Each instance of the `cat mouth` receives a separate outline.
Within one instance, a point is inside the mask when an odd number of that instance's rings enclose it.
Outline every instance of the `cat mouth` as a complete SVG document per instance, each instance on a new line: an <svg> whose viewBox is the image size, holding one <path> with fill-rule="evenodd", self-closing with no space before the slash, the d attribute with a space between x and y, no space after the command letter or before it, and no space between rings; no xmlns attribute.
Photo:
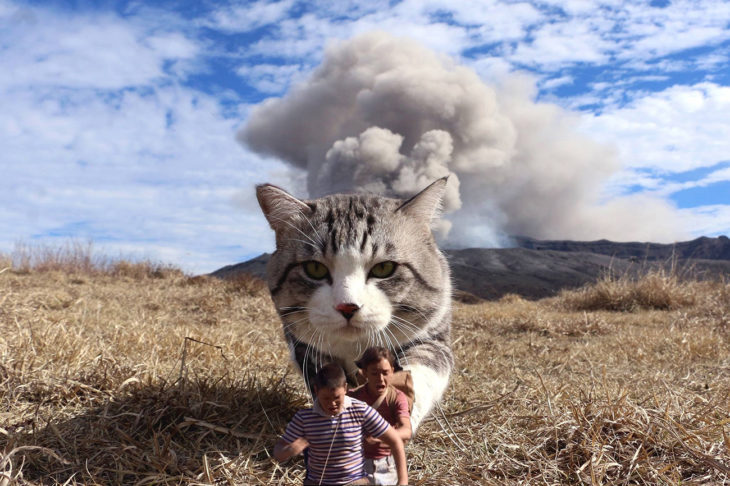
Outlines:
<svg viewBox="0 0 730 486"><path fill-rule="evenodd" d="M347 340L358 340L362 338L368 334L368 328L355 325L351 323L347 323L333 330L336 334L343 338Z"/></svg>
<svg viewBox="0 0 730 486"><path fill-rule="evenodd" d="M348 322L348 323L343 326L339 329L342 333L343 332L351 334L359 334L365 331L363 329L352 324Z"/></svg>

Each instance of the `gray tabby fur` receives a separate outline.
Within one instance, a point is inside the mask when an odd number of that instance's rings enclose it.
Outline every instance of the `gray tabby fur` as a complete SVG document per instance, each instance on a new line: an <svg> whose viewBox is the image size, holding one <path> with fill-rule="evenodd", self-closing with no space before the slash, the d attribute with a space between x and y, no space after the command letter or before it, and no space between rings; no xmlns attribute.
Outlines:
<svg viewBox="0 0 730 486"><path fill-rule="evenodd" d="M451 304L451 283L448 263L437 247L430 229L430 223L437 213L446 184L446 178L437 181L407 201L365 194L334 195L312 200L300 201L274 185L257 186L257 196L262 209L276 236L276 250L268 263L267 279L272 298L283 323L284 331L293 359L298 365L310 389L317 369L329 362L338 362L344 367L352 383L357 370L354 363L365 348L374 345L388 346L397 357L398 367L411 371L416 395L412 417L414 430L440 398L447 386L453 363L450 341ZM319 280L311 279L302 267L306 261L317 261L329 268L329 277ZM368 273L374 265L391 260L397 264L395 272L389 278L377 278ZM357 304L360 308L349 320L334 308L342 302Z"/></svg>

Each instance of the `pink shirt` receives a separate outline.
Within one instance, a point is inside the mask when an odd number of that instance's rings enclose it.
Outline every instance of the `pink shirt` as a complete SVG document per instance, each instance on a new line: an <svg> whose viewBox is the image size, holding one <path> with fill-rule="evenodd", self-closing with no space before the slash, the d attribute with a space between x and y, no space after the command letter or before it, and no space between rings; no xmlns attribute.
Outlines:
<svg viewBox="0 0 730 486"><path fill-rule="evenodd" d="M402 416L405 417L410 417L407 398L405 394L396 388L396 406L392 408L385 399L377 409L377 411L389 424L394 425L398 423L398 418ZM364 457L372 459L379 459L391 455L390 447L384 444L372 446L374 445L365 444L364 451ZM362 386L361 388L352 392L351 396L370 405L376 401L377 397L371 396L367 389L367 386Z"/></svg>

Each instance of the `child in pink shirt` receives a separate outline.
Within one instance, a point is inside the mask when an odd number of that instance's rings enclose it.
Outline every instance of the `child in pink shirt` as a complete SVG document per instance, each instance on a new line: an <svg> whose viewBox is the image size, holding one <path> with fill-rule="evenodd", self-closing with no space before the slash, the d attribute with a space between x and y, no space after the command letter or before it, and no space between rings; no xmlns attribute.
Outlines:
<svg viewBox="0 0 730 486"><path fill-rule="evenodd" d="M367 349L356 363L367 380L366 384L349 392L350 396L366 403L376 410L395 430L399 437L404 441L410 439L412 435L407 397L404 393L391 385L391 381L393 377L395 360L393 355L389 349L381 347L372 347ZM371 484L397 484L397 474L394 458L388 445L379 439L371 437L366 437L364 447L365 471Z"/></svg>

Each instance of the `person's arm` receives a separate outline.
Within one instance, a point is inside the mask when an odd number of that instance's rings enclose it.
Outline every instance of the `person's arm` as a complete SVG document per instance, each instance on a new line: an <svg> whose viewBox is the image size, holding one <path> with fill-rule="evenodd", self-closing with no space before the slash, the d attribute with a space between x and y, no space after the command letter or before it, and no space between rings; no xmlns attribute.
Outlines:
<svg viewBox="0 0 730 486"><path fill-rule="evenodd" d="M394 429L404 443L404 447L406 442L412 438L412 428L409 416L399 416L398 420L395 424L391 424ZM382 443L381 439L374 438L370 436L365 436L365 442L369 445L378 445Z"/></svg>
<svg viewBox="0 0 730 486"><path fill-rule="evenodd" d="M280 438L275 445L274 450L274 456L277 461L283 462L300 453L309 445L308 441L304 438L299 438L290 443L286 442L285 440Z"/></svg>
<svg viewBox="0 0 730 486"><path fill-rule="evenodd" d="M392 413L395 418L395 422L394 426L398 432L401 438L404 442L412 438L412 429L408 401L406 396L401 390L396 390L396 398L395 409Z"/></svg>
<svg viewBox="0 0 730 486"><path fill-rule="evenodd" d="M396 431L400 437L404 442L412 438L412 428L410 418L411 417L402 415L398 417L397 422L394 426Z"/></svg>
<svg viewBox="0 0 730 486"><path fill-rule="evenodd" d="M395 462L398 478L398 485L408 485L408 477L405 450L402 439L392 426L388 426L387 430L381 436L377 437L388 445L389 445Z"/></svg>

